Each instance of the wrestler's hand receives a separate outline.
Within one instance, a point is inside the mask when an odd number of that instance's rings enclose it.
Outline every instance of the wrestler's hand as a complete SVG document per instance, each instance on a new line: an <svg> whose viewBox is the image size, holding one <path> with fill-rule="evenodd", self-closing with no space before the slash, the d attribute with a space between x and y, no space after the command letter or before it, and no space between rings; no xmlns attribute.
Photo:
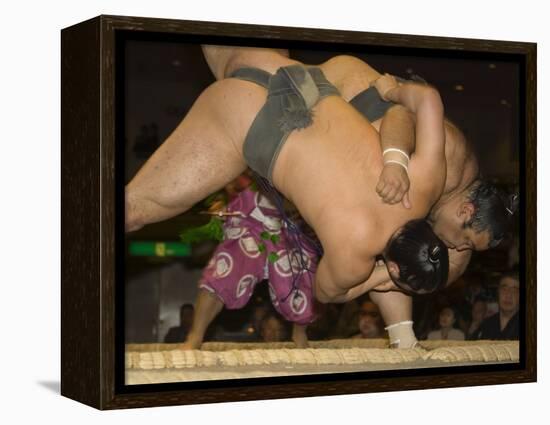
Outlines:
<svg viewBox="0 0 550 425"><path fill-rule="evenodd" d="M391 75L386 73L374 81L374 86L377 90L380 96L383 100L388 101L387 95L390 91L398 86L396 79Z"/></svg>
<svg viewBox="0 0 550 425"><path fill-rule="evenodd" d="M383 202L390 204L394 204L402 202L404 207L409 209L411 207L408 195L410 184L409 178L405 168L398 164L392 163L388 163L384 167L381 173L376 187L376 191L381 198Z"/></svg>

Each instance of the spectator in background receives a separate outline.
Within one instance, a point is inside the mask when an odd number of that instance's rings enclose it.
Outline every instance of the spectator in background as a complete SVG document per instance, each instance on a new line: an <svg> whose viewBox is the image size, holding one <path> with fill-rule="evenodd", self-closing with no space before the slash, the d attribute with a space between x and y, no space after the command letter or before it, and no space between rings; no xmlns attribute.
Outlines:
<svg viewBox="0 0 550 425"><path fill-rule="evenodd" d="M216 325L211 339L217 341L248 342L261 341L261 325L263 320L270 312L270 306L260 297L254 297L249 305L242 309L232 310L222 310L222 317L218 316L216 311ZM203 322L202 326L209 327L211 320L205 322L198 319L197 324ZM200 349L200 343L199 346L190 346L189 349ZM205 330L201 330L201 345L204 331Z"/></svg>
<svg viewBox="0 0 550 425"><path fill-rule="evenodd" d="M330 330L329 335L329 339L346 339L356 335L359 331L358 325L359 321L359 309L360 305L359 300L355 299L342 304L336 322L329 325Z"/></svg>
<svg viewBox="0 0 550 425"><path fill-rule="evenodd" d="M327 340L332 338L333 332L334 324L339 322L340 317L343 304L321 304L319 307L319 318L307 327L307 335L309 340Z"/></svg>
<svg viewBox="0 0 550 425"><path fill-rule="evenodd" d="M191 327L193 322L194 312L194 306L191 304L183 304L180 308L180 325L175 327L171 327L165 337L164 340L165 343L180 343L184 342Z"/></svg>
<svg viewBox="0 0 550 425"><path fill-rule="evenodd" d="M478 299L482 298L486 299L490 296L490 292L488 291L487 278L486 274L477 272L479 273L472 273L465 276L467 282L465 290L465 298L470 305L472 306Z"/></svg>
<svg viewBox="0 0 550 425"><path fill-rule="evenodd" d="M287 340L288 334L285 324L281 318L277 315L270 313L265 316L262 320L260 326L260 334L262 342L279 342Z"/></svg>
<svg viewBox="0 0 550 425"><path fill-rule="evenodd" d="M359 309L358 327L360 333L352 337L354 338L381 338L385 337L384 324L377 305L369 299L366 299L361 302Z"/></svg>
<svg viewBox="0 0 550 425"><path fill-rule="evenodd" d="M445 307L440 311L439 318L439 323L440 329L429 332L427 339L430 340L465 340L464 334L461 330L454 328L454 326L457 320L456 318L456 314L453 308L449 307Z"/></svg>
<svg viewBox="0 0 550 425"><path fill-rule="evenodd" d="M483 298L479 298L472 304L471 316L471 320L466 330L466 339L469 340L475 339L475 337L479 331L480 326L487 316L487 303Z"/></svg>
<svg viewBox="0 0 550 425"><path fill-rule="evenodd" d="M519 277L517 272L511 272L502 275L499 281L498 292L498 300L499 312L484 320L481 325L478 332L473 337L473 339L504 340L515 340L519 339Z"/></svg>
<svg viewBox="0 0 550 425"><path fill-rule="evenodd" d="M249 321L243 326L249 336L251 340L257 340L261 338L261 329L265 318L269 315L270 311L269 305L262 301L257 301L253 308Z"/></svg>
<svg viewBox="0 0 550 425"><path fill-rule="evenodd" d="M422 340L427 339L428 334L430 332L438 327L439 316L439 312L445 307L453 304L449 298L448 291L444 289L444 290L421 297L413 297L414 306L413 311L418 315L414 320L415 332L419 339Z"/></svg>

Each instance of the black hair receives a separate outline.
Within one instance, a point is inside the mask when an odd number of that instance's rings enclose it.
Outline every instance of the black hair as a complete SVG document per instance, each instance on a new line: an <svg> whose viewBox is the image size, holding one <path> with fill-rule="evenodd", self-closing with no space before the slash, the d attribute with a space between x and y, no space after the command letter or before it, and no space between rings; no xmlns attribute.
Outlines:
<svg viewBox="0 0 550 425"><path fill-rule="evenodd" d="M489 247L493 248L498 245L505 235L512 221L512 218L516 212L519 202L519 197L517 194L507 195L493 184L484 180L478 179L471 185L467 198L474 206L474 213L469 222L465 223L466 226L471 227L477 232L489 231L490 235Z"/></svg>
<svg viewBox="0 0 550 425"><path fill-rule="evenodd" d="M399 279L393 279L396 285L405 292L417 294L433 292L445 286L448 278L449 264L447 247L435 234L426 220L419 219L407 222L390 241L384 255L386 261L394 261L399 266Z"/></svg>

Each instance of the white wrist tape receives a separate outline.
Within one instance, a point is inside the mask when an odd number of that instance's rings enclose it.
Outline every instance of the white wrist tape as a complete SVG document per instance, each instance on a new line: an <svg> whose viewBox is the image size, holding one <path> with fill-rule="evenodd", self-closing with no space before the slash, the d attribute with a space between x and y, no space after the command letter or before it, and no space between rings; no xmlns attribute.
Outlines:
<svg viewBox="0 0 550 425"><path fill-rule="evenodd" d="M383 151L383 157L386 153L393 152L397 152L401 154L406 157L408 163L410 160L410 158L408 154L402 150L397 148L388 148Z"/></svg>
<svg viewBox="0 0 550 425"><path fill-rule="evenodd" d="M408 174L408 169L409 157L407 153L400 149L396 148L388 148L383 151L384 165L389 163L393 163L398 164L405 168L405 169ZM394 154L389 156L389 159L386 159L386 154ZM400 155L405 156L405 161L403 161Z"/></svg>
<svg viewBox="0 0 550 425"><path fill-rule="evenodd" d="M393 163L398 164L405 168L405 169L408 174L408 166L397 160L386 160L388 161L384 161L384 165L388 164L389 163Z"/></svg>

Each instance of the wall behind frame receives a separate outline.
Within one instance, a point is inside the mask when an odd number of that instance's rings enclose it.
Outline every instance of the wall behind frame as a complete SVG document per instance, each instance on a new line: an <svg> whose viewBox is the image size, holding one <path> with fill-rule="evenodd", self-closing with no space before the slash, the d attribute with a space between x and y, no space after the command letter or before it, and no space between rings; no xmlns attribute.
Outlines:
<svg viewBox="0 0 550 425"><path fill-rule="evenodd" d="M3 43L2 104L8 106L8 116L3 125L3 145L8 150L0 173L4 201L2 215L4 244L0 247L4 268L1 280L6 289L4 306L0 314L4 323L17 323L3 328L3 365L3 386L10 394L0 416L33 420L37 415L64 418L82 423L120 424L121 416L135 424L186 420L220 424L235 420L245 424L281 424L289 421L334 424L348 420L383 423L437 424L444 416L446 425L477 423L520 424L527 414L542 418L549 388L547 365L539 361L539 384L530 384L331 397L148 409L120 412L96 412L58 395L59 369L59 139L59 29L102 13L187 19L330 28L539 42L539 70L549 69L550 34L541 2L531 1L504 3L465 1L455 5L441 2L413 2L401 0L365 3L357 13L357 2L342 0L324 10L312 10L307 2L280 1L273 7L236 0L229 2L169 2L100 0L72 4L57 2L20 2L3 5L7 18L1 28ZM547 123L549 91L548 76L539 71L539 141L550 139ZM539 289L539 321L547 324L550 305L541 273ZM550 172L545 165L550 155L550 145L540 142L539 181L550 181ZM30 239L37 240L48 247L39 256L24 255ZM550 193L540 190L539 209L541 218L550 208ZM539 357L548 352L548 332L545 336L539 326ZM539 240L550 239L550 223L539 220ZM539 255L543 263L549 250L541 242ZM20 16L26 20L22 27Z"/></svg>

